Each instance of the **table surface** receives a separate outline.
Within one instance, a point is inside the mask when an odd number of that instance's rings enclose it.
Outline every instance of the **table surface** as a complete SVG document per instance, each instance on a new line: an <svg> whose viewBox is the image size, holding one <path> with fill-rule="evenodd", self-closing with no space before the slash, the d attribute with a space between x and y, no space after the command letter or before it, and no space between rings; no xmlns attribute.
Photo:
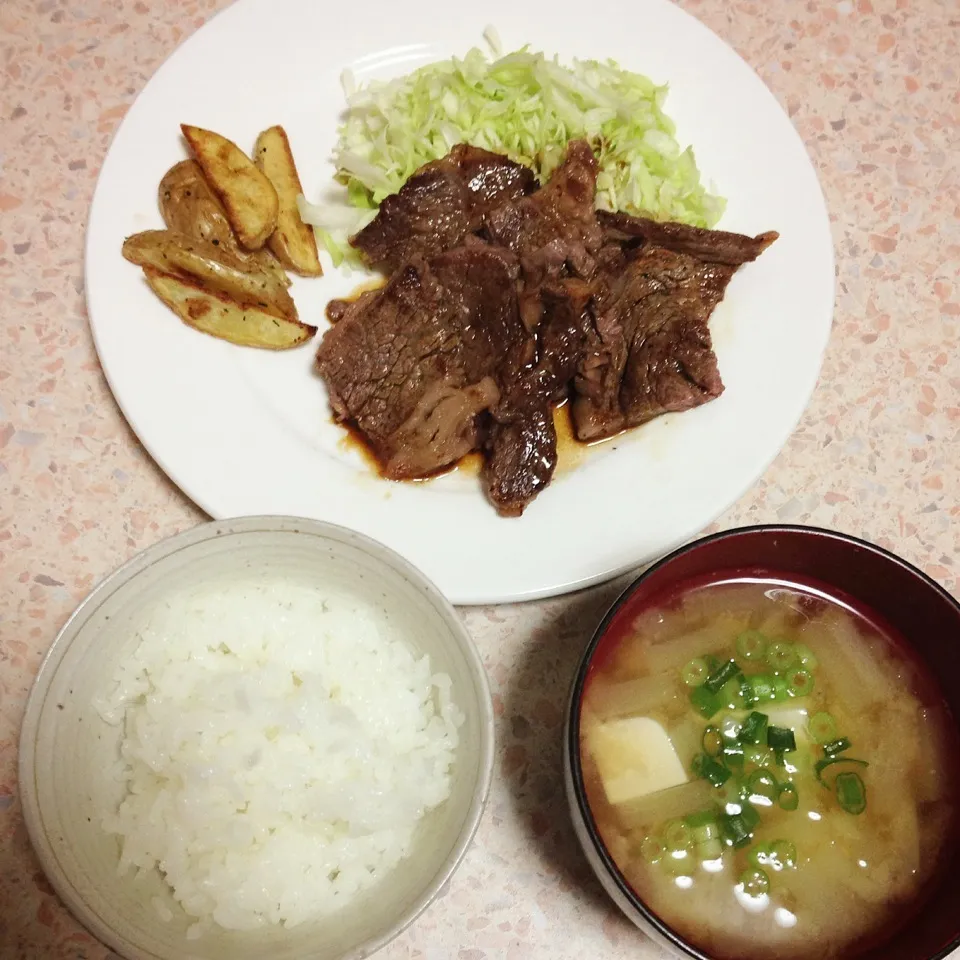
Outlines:
<svg viewBox="0 0 960 960"><path fill-rule="evenodd" d="M740 52L770 87L799 130L819 171L831 214L838 280L834 329L818 388L802 421L766 475L715 526L782 521L826 526L864 536L903 555L958 595L960 546L960 14L955 0L685 0L682 4ZM85 223L98 170L125 110L163 59L228 0L74 0L4 0L0 6L0 960L116 957L71 919L43 877L22 824L16 772L18 733L27 694L43 655L64 620L96 581L141 548L204 519L143 451L115 405L97 361L85 314L82 255ZM488 667L496 704L498 748L492 797L478 838L444 897L380 957L431 960L591 960L658 957L661 952L620 917L591 876L572 835L562 792L559 743L564 697L582 646L621 584L615 583L563 598L524 605L466 609L462 613Z"/></svg>

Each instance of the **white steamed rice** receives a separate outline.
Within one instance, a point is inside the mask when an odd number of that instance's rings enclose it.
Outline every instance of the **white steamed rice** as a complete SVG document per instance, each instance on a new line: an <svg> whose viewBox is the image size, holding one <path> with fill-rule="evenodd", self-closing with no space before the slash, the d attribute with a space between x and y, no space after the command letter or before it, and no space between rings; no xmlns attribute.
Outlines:
<svg viewBox="0 0 960 960"><path fill-rule="evenodd" d="M349 594L324 592L314 586L278 580L199 589L176 596L149 613L136 653L119 667L114 695L96 705L106 721L124 726L118 772L128 790L118 810L104 812L103 826L121 839L120 870L159 868L185 912L198 919L188 935L199 936L210 922L241 931L280 922L288 926L324 916L382 878L409 852L417 821L447 798L462 714L451 700L449 676L431 673L429 658L417 655L383 616ZM154 905L164 919L170 912L159 899Z"/></svg>

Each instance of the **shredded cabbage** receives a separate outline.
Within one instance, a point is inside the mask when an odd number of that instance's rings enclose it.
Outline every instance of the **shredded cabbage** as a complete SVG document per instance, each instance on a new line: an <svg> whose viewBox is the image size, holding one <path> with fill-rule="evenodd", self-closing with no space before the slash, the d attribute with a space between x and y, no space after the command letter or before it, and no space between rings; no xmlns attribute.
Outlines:
<svg viewBox="0 0 960 960"><path fill-rule="evenodd" d="M570 68L526 48L499 57L500 43L495 31L489 27L484 36L497 58L492 61L477 47L463 57L428 65L392 81L358 85L349 71L342 78L348 106L334 153L337 180L346 187L350 214L342 206L338 212L301 202L303 219L321 228L321 236L337 264L348 250L345 238L371 220L383 198L397 191L422 164L444 156L459 141L500 153L533 168L543 182L562 159L568 140L586 137L598 156L597 207L712 228L723 212L725 201L704 189L691 147L680 149L673 122L662 110L668 89L611 61L575 60Z"/></svg>

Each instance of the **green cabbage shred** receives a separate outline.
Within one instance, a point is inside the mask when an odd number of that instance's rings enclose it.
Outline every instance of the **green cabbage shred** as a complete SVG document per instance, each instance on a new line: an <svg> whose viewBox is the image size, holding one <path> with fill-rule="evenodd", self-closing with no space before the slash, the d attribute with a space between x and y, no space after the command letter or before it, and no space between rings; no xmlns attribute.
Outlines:
<svg viewBox="0 0 960 960"><path fill-rule="evenodd" d="M344 185L354 214L332 222L319 209L303 203L305 218L323 228L323 241L336 260L350 253L345 237L371 220L383 198L397 191L419 167L448 153L460 141L502 154L531 167L543 183L562 159L569 140L587 138L598 158L597 207L712 228L724 211L724 200L705 190L691 147L680 149L673 123L663 109L668 89L618 66L614 61L574 60L570 68L525 47L491 61L478 47L464 56L425 66L389 82L374 81L356 88L349 72L343 78L348 104L334 154L337 181ZM486 35L495 51L499 44L491 30Z"/></svg>

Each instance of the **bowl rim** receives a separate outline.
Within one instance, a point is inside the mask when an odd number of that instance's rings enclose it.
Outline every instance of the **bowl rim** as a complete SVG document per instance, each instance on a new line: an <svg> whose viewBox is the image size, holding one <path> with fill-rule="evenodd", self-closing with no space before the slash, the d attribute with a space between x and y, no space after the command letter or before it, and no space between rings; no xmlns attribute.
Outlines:
<svg viewBox="0 0 960 960"><path fill-rule="evenodd" d="M585 681L596 650L613 620L643 581L681 556L715 542L757 534L787 534L819 537L854 545L867 550L900 567L923 582L951 606L960 618L960 602L939 583L913 564L885 548L853 535L821 527L796 524L757 524L732 528L702 537L682 545L640 572L621 592L608 609L593 634L579 661L569 695L564 733L564 746L576 808L575 815L579 817L594 852L621 895L659 935L683 955L698 960L713 959L673 929L636 893L615 862L601 836L586 796L580 752L580 719ZM951 940L926 960L942 960L960 945L960 932Z"/></svg>
<svg viewBox="0 0 960 960"><path fill-rule="evenodd" d="M395 550L362 533L337 524L293 516L265 514L207 521L162 539L141 550L100 579L75 608L59 631L42 659L27 700L19 736L17 773L23 818L32 847L46 876L65 906L97 939L128 960L165 960L161 956L129 942L106 924L69 880L44 829L35 774L37 732L47 704L50 682L72 642L101 605L118 590L166 557L219 537L255 534L303 534L359 548L371 558L389 566L423 592L432 606L439 612L463 652L478 695L480 707L477 788L462 821L459 836L434 877L408 909L389 928L366 939L342 955L338 960L363 960L399 936L435 901L465 858L480 825L491 791L495 751L495 721L489 680L480 652L455 608L431 579Z"/></svg>

